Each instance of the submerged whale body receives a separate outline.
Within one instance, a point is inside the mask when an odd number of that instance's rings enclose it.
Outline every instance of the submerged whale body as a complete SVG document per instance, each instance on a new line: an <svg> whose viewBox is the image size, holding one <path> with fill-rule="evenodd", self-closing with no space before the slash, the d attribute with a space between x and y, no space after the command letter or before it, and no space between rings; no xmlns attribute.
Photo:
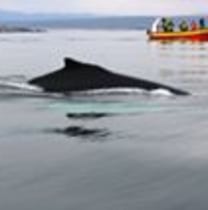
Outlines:
<svg viewBox="0 0 208 210"><path fill-rule="evenodd" d="M109 71L99 66L91 64L85 63L80 62L70 58L65 58L65 66L61 69L53 72L33 79L29 81L29 84L35 85L40 87L49 92L60 92L64 93L78 91L82 91L99 89L118 88L137 88L149 91L160 89L164 89L174 94L181 95L188 95L189 93L185 91L175 88L154 82L142 79L136 78L115 73Z"/></svg>

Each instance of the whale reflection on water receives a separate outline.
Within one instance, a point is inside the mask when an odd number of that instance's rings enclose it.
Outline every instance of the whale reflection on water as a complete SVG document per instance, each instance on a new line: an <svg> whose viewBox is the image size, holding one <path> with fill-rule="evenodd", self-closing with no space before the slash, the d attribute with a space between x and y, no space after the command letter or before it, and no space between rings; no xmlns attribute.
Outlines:
<svg viewBox="0 0 208 210"><path fill-rule="evenodd" d="M107 129L97 128L88 128L81 126L75 125L77 126L69 126L65 128L56 128L51 130L51 132L59 134L63 134L69 137L79 137L84 138L91 141L100 141L100 139L100 138L109 136L110 134L110 133ZM97 139L98 137L99 139Z"/></svg>
<svg viewBox="0 0 208 210"><path fill-rule="evenodd" d="M109 116L111 115L107 113L101 113L91 112L89 113L68 113L67 116L68 118L73 119L79 119L83 120L94 119L98 119Z"/></svg>

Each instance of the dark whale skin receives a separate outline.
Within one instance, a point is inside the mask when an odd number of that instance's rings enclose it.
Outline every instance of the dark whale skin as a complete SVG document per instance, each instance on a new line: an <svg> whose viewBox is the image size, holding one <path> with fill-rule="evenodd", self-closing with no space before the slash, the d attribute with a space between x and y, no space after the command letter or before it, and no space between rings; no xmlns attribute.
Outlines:
<svg viewBox="0 0 208 210"><path fill-rule="evenodd" d="M143 79L127 76L120 74L114 73L99 66L91 64L85 63L80 62L70 58L65 58L65 66L61 69L45 75L32 79L27 83L38 86L44 89L44 91L51 92L60 92L65 93L77 91L82 91L98 89L115 88L136 88L143 89L149 91L160 89L164 89L169 91L174 94L181 95L189 95L189 93L185 91L165 85Z"/></svg>

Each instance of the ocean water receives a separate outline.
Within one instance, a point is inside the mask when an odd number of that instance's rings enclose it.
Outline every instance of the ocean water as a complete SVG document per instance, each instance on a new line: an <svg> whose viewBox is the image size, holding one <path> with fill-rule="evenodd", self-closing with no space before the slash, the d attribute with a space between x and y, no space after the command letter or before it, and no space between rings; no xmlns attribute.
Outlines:
<svg viewBox="0 0 208 210"><path fill-rule="evenodd" d="M208 189L208 132L207 128L208 122L208 43L177 42L169 43L149 42L144 31L71 30L50 30L46 33L32 34L0 34L0 41L0 157L0 209L5 210L111 210L182 210L206 210L208 205L207 197ZM149 93L130 89L81 93L68 96L57 94L47 94L35 87L27 85L26 81L32 77L46 73L59 68L63 65L63 57L71 57L76 59L101 65L116 72L148 79L177 87L188 91L192 94L186 97L170 95L161 91Z"/></svg>

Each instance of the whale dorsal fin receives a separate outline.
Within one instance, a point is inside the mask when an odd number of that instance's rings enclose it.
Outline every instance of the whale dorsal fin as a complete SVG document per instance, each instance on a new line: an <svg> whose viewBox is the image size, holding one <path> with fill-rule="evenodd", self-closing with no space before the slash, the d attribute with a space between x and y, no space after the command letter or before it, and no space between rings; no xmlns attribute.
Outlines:
<svg viewBox="0 0 208 210"><path fill-rule="evenodd" d="M64 60L65 64L65 67L72 68L76 68L82 66L83 64L73 59L69 58L65 58Z"/></svg>

